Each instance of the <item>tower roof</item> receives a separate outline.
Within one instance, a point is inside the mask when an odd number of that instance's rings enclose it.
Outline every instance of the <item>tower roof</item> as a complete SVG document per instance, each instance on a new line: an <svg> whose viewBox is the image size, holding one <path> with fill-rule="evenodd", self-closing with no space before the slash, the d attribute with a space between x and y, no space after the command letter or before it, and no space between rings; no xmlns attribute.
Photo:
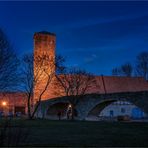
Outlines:
<svg viewBox="0 0 148 148"><path fill-rule="evenodd" d="M55 36L57 35L54 33L49 32L45 31L42 31L34 33L37 34L42 34Z"/></svg>

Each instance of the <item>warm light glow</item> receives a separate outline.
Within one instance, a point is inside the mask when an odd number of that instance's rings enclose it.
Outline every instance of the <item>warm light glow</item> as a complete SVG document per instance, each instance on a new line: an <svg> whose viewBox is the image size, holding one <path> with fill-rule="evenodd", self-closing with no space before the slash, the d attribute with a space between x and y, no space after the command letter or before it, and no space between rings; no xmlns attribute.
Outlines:
<svg viewBox="0 0 148 148"><path fill-rule="evenodd" d="M68 107L71 108L71 104L70 103Z"/></svg>
<svg viewBox="0 0 148 148"><path fill-rule="evenodd" d="M7 104L4 100L2 103L3 106L6 106Z"/></svg>

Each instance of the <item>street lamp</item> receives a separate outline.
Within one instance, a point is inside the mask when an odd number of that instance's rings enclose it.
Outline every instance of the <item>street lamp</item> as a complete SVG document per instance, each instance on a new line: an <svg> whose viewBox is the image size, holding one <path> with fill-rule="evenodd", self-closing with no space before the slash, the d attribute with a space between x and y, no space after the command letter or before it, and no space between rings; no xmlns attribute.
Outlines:
<svg viewBox="0 0 148 148"><path fill-rule="evenodd" d="M72 107L70 103L68 106L68 108L71 108Z"/></svg>
<svg viewBox="0 0 148 148"><path fill-rule="evenodd" d="M2 106L6 106L7 104L7 102L3 101L2 104Z"/></svg>

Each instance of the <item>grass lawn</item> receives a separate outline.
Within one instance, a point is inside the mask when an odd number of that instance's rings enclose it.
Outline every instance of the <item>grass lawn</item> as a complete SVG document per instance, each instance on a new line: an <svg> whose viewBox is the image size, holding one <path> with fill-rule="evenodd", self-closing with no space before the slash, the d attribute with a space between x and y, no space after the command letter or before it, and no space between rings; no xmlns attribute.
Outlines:
<svg viewBox="0 0 148 148"><path fill-rule="evenodd" d="M15 120L12 124L16 125L20 122L22 122L24 126L28 128L29 130L29 135L26 141L23 142L22 145L29 146L78 146L91 146L89 147L96 146L108 146L112 147L117 146L122 146L145 147L143 146L148 147L148 123L141 123L109 122L100 122L78 121L61 121L39 120L31 120L33 121L25 120Z"/></svg>

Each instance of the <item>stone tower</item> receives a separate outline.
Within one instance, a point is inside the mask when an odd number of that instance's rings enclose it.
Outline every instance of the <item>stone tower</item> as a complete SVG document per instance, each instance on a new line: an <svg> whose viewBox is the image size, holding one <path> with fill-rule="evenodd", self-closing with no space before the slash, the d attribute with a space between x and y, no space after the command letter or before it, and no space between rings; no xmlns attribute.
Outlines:
<svg viewBox="0 0 148 148"><path fill-rule="evenodd" d="M38 32L34 34L34 67L34 77L40 74L38 74L40 71L41 76L38 81L36 85L35 83L34 90L34 104L37 101L38 97L45 87L45 86L47 82L47 72L49 75L55 73L55 53L56 39L56 35L52 33L43 31L42 32ZM44 61L42 65L38 69L39 64L36 64L36 59L42 59L43 57ZM48 96L44 96L44 100L47 97L48 100ZM46 73L42 72L46 69Z"/></svg>

